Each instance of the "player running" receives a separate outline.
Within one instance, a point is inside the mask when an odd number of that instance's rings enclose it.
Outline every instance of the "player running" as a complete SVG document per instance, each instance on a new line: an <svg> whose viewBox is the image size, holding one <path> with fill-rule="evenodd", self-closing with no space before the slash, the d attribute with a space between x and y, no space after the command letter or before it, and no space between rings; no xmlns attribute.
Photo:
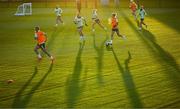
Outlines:
<svg viewBox="0 0 180 109"><path fill-rule="evenodd" d="M140 6L142 7L140 8L138 14L140 17L140 21L139 30L142 30L142 25L145 25L147 29L147 25L144 23L145 15L147 15L145 9L144 11L144 6Z"/></svg>
<svg viewBox="0 0 180 109"><path fill-rule="evenodd" d="M38 49L41 49L49 58L50 56L51 61L53 62L54 59L52 55L51 55L47 52L45 44L46 40L47 40L46 35L44 32L40 31L40 27L36 26L38 27L35 27L35 37L34 37L36 41L37 39L37 44L35 48L34 49L34 50L37 55L39 60L43 59L42 58L41 54L38 52Z"/></svg>
<svg viewBox="0 0 180 109"><path fill-rule="evenodd" d="M80 41L85 41L85 38L83 32L82 33L84 24L84 22L87 27L87 25L86 21L84 17L80 16L80 13L78 13L75 18L74 20L74 24L75 23L77 27L77 31L79 32L80 37Z"/></svg>
<svg viewBox="0 0 180 109"><path fill-rule="evenodd" d="M60 21L63 25L64 23L61 17L63 10L58 6L56 6L56 8L54 10L57 17L56 20L56 25L54 26L58 26L58 25Z"/></svg>
<svg viewBox="0 0 180 109"><path fill-rule="evenodd" d="M115 32L118 36L119 37L123 37L121 38L126 39L126 37L124 35L120 34L119 30L118 25L117 13L112 13L112 19L111 17L110 22L112 27L111 38L110 42L106 43L109 45L110 44L111 46L113 41L114 35Z"/></svg>
<svg viewBox="0 0 180 109"><path fill-rule="evenodd" d="M129 8L130 8L132 12L132 16L133 15L135 20L137 20L136 12L138 8L136 3L132 0L130 0L130 3Z"/></svg>
<svg viewBox="0 0 180 109"><path fill-rule="evenodd" d="M93 33L95 30L94 26L96 25L94 24L97 24L102 28L105 30L107 30L107 28L105 26L104 27L100 21L99 17L98 19L97 9L93 9L92 14L92 29Z"/></svg>

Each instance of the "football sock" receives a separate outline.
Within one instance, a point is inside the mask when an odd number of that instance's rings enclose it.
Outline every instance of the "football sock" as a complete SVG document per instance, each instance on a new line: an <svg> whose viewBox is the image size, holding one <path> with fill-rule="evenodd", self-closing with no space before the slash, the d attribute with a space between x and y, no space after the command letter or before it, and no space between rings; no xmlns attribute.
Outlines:
<svg viewBox="0 0 180 109"><path fill-rule="evenodd" d="M41 54L38 54L38 58L42 58Z"/></svg>

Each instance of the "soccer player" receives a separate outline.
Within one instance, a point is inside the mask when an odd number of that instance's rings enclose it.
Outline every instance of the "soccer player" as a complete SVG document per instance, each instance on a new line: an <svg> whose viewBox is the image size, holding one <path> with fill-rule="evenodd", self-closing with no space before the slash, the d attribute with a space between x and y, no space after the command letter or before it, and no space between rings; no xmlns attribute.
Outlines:
<svg viewBox="0 0 180 109"><path fill-rule="evenodd" d="M124 35L120 34L119 30L118 25L117 13L112 13L111 22L112 30L111 34L111 38L110 42L107 43L111 45L112 45L114 34L115 32L118 36L119 37L123 37L121 38L126 39L126 37Z"/></svg>
<svg viewBox="0 0 180 109"><path fill-rule="evenodd" d="M80 37L80 41L85 41L85 38L83 32L82 33L84 24L84 22L87 27L87 25L86 21L84 17L80 16L80 13L78 13L75 18L74 20L74 24L75 23L77 27L77 31L79 32Z"/></svg>
<svg viewBox="0 0 180 109"><path fill-rule="evenodd" d="M129 8L130 8L132 12L132 16L133 15L135 20L137 20L136 12L138 8L136 3L132 0L130 0L130 3Z"/></svg>
<svg viewBox="0 0 180 109"><path fill-rule="evenodd" d="M147 15L145 9L144 11L144 6L141 6L140 10L139 8L139 13L138 13L140 17L140 21L139 30L142 30L142 25L145 25L147 29L147 25L144 23L145 15Z"/></svg>
<svg viewBox="0 0 180 109"><path fill-rule="evenodd" d="M43 59L42 58L41 54L38 52L38 49L41 49L49 58L50 56L50 58L53 63L54 58L53 57L50 53L47 52L45 44L46 40L47 40L46 35L44 32L40 31L40 27L36 26L38 27L35 27L35 37L34 37L36 41L37 39L37 44L35 48L34 49L34 50L37 55L39 60Z"/></svg>
<svg viewBox="0 0 180 109"><path fill-rule="evenodd" d="M55 9L54 9L56 16L56 25L54 26L58 26L58 25L60 21L63 25L64 23L61 17L63 10L57 5Z"/></svg>
<svg viewBox="0 0 180 109"><path fill-rule="evenodd" d="M107 29L105 26L104 27L100 21L99 17L98 19L97 9L93 9L92 14L92 31L94 32L95 31L94 27L96 23L97 24L102 28L105 30L107 30Z"/></svg>

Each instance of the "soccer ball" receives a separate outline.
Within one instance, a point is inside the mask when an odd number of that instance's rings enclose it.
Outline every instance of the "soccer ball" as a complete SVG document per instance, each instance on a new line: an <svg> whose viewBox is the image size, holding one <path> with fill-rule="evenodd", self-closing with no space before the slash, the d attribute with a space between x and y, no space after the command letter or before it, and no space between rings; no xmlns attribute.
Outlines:
<svg viewBox="0 0 180 109"><path fill-rule="evenodd" d="M14 82L15 81L11 79L6 81L8 85L9 84L10 84Z"/></svg>
<svg viewBox="0 0 180 109"><path fill-rule="evenodd" d="M112 45L108 40L106 43L106 46Z"/></svg>

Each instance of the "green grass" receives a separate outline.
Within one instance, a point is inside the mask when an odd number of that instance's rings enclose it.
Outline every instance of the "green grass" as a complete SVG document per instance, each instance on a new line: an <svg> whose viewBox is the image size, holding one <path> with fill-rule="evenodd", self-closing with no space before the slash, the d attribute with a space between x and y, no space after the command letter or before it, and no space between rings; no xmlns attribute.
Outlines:
<svg viewBox="0 0 180 109"><path fill-rule="evenodd" d="M0 27L0 76L0 108L13 108L17 107L28 108L37 107L35 108L51 107L55 108L60 107L65 108L69 107L78 108L134 108L138 107L157 108L180 108L180 52L179 45L180 47L179 16L180 9L147 9L148 15L145 21L149 24L148 29L141 32L137 30L136 24L128 9L103 8L99 9L99 14L103 24L105 24L108 28L107 32L103 31L100 27L96 26L95 34L91 34L91 9L84 9L81 14L85 16L88 22L89 26L84 28L84 33L86 37L86 41L84 45L79 45L79 36L72 21L73 21L76 10L72 8L64 8L63 18L66 25L55 28L54 29L55 19L52 8L37 8L33 9L33 15L31 16L18 17L13 15L16 9L14 8L11 9L1 8ZM45 31L48 35L48 40L47 45L48 49L55 57L55 62L52 66L48 57L44 55L42 61L38 63L33 49L36 43L33 39L34 32L33 28L37 25L41 26L42 31ZM121 38L115 37L113 47L110 51L104 45L105 41L109 39L110 33L110 27L107 23L108 19L114 11L118 12L119 24L120 31L127 36L127 40L123 41ZM11 84L7 84L5 81L12 78L15 82Z"/></svg>

